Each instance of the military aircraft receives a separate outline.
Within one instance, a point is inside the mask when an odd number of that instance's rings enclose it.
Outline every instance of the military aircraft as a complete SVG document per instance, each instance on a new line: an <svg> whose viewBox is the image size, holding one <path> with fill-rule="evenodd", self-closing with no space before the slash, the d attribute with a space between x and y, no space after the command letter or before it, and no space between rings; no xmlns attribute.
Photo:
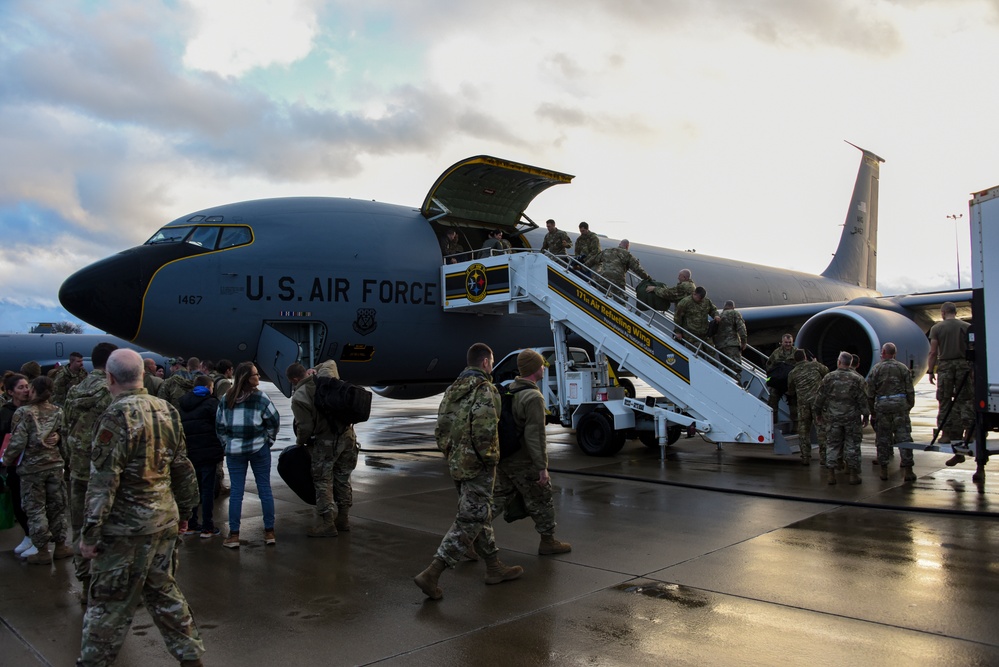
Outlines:
<svg viewBox="0 0 999 667"><path fill-rule="evenodd" d="M50 371L53 367L68 364L70 352L79 352L84 358L84 367L91 371L90 356L93 349L99 343L109 342L121 348L134 349L144 357L151 357L160 365L165 364L165 358L134 343L113 336L101 334L30 333L26 334L0 334L0 372L8 370L17 371L27 361L38 361L43 373Z"/></svg>
<svg viewBox="0 0 999 667"><path fill-rule="evenodd" d="M545 232L524 213L535 197L549 187L571 182L572 175L487 156L477 156L455 163L436 180L420 208L340 198L276 198L220 205L185 215L163 226L146 242L77 271L61 285L60 300L66 309L90 324L141 345L212 358L251 360L286 394L291 392L283 371L294 360L310 365L329 358L337 359L344 377L394 398L420 398L442 391L462 369L467 346L479 340L490 345L499 355L513 348L545 344L551 335L548 319L537 315L445 313L443 308L441 236L454 227L468 250L479 249L492 229L503 229L514 247L539 248ZM925 372L928 344L925 334L941 301L969 301L970 291L883 298L875 289L880 156L859 147L863 155L839 245L829 267L817 275L634 243L630 249L652 276L668 278L689 267L697 284L705 285L716 304L734 298L746 320L753 344L775 343L783 332L797 332L797 343L830 362L841 349L859 353L864 371L876 360L881 343L890 339L919 376ZM618 244L614 239L600 239L604 249Z"/></svg>

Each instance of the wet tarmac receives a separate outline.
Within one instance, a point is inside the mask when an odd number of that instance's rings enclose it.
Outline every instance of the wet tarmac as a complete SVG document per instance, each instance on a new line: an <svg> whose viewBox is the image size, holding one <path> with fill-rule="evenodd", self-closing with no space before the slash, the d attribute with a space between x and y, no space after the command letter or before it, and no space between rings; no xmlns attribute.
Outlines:
<svg viewBox="0 0 999 667"><path fill-rule="evenodd" d="M573 543L571 554L538 557L538 538L529 520L495 524L503 561L526 568L521 579L493 587L483 585L484 565L467 561L442 575L443 600L428 601L410 579L429 563L454 514L455 493L432 437L438 398L409 402L376 399L372 420L357 427L363 451L355 476L351 531L332 539L307 539L311 510L282 483L274 468L278 545L264 547L259 505L250 480L243 507L242 549L223 550L220 538L185 537L178 580L192 606L207 649L205 665L748 665L999 665L999 636L994 625L999 609L999 501L989 482L973 484L974 462L946 468L947 453L916 452L916 483L904 484L895 459L888 482L880 481L872 465L873 434L865 429L863 484L827 486L818 467L753 446L727 446L720 450L698 438L680 440L665 457L633 440L614 458L590 458L577 451L572 432L553 426L548 431L560 537ZM11 551L22 536L17 528L0 534L0 665L71 665L78 654L82 613L69 560L48 567L23 564ZM175 665L147 613L138 611L117 665ZM913 417L916 441L928 442L935 412L931 386L923 382ZM292 443L289 401L271 391L286 421L277 450ZM225 526L226 500L217 503L216 519Z"/></svg>

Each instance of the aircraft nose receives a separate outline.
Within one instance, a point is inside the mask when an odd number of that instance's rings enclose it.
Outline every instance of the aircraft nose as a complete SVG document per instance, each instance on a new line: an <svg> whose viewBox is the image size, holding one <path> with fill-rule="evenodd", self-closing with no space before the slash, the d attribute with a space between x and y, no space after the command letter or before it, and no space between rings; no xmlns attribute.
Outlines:
<svg viewBox="0 0 999 667"><path fill-rule="evenodd" d="M112 256L81 269L69 277L60 288L59 300L68 311L86 322L111 334L127 340L133 339L137 334L141 318L143 297L150 281L158 266L149 266L134 248Z"/></svg>

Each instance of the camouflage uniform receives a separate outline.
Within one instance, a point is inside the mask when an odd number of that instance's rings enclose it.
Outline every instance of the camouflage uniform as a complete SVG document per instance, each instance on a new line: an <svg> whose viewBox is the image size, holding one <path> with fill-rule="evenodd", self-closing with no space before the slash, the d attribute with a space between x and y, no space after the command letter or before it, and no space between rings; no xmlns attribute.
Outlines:
<svg viewBox="0 0 999 667"><path fill-rule="evenodd" d="M450 474L459 487L459 503L455 520L439 546L436 556L452 568L472 545L478 555L487 559L497 554L490 509L499 454L497 429L501 404L499 393L483 369L468 366L446 391L439 409L435 435L438 447L447 457Z"/></svg>
<svg viewBox="0 0 999 667"><path fill-rule="evenodd" d="M358 462L358 449L355 432L351 424L331 424L316 410L314 402L316 386L314 375L307 375L297 386L292 398L292 405L298 444L308 445L312 462L312 475L316 491L316 511L321 515L331 513L336 507L344 516L352 505L352 489L350 477ZM323 362L319 367L319 375L327 377L339 377L334 362Z"/></svg>
<svg viewBox="0 0 999 667"><path fill-rule="evenodd" d="M545 433L545 399L535 383L519 377L509 386L508 391L522 390L514 394L512 401L512 411L521 441L521 448L499 462L491 507L492 515L499 516L518 491L523 498L527 512L534 521L537 532L542 535L551 535L556 529L555 511L550 480L544 485L538 485L540 471L548 469L548 462Z"/></svg>
<svg viewBox="0 0 999 667"><path fill-rule="evenodd" d="M90 561L81 557L77 551L82 531L86 495L90 476L91 449L99 418L111 402L111 395L107 385L107 377L104 370L95 369L85 380L69 391L64 410L64 429L70 472L69 487L70 522L72 530L72 542L75 551L74 564L76 577L83 585L84 597L89 588L90 576Z"/></svg>
<svg viewBox="0 0 999 667"><path fill-rule="evenodd" d="M721 311L718 331L714 337L715 347L728 358L723 361L733 372L738 379L741 374L742 347L748 343L748 335L744 319L739 311L733 308Z"/></svg>
<svg viewBox="0 0 999 667"><path fill-rule="evenodd" d="M811 457L811 428L815 424L819 446L819 464L824 467L826 463L827 443L825 425L816 424L814 418L817 414L813 407L818 387L829 371L825 365L817 360L797 362L788 376L788 397L797 403L797 431L802 461L809 462Z"/></svg>
<svg viewBox="0 0 999 667"><path fill-rule="evenodd" d="M779 364L784 363L794 367L794 352L798 349L792 345L789 351L785 351L783 346L779 345L770 355L766 364L766 370L769 376ZM770 385L769 392L768 406L772 409L775 423L778 418L779 406L783 393L780 389ZM788 397L789 414L793 421L797 414L797 407L792 399Z"/></svg>
<svg viewBox="0 0 999 667"><path fill-rule="evenodd" d="M673 304L678 304L683 298L693 295L696 285L691 279L684 281L679 281L675 287L670 287L663 285L657 286L653 293L658 297Z"/></svg>
<svg viewBox="0 0 999 667"><path fill-rule="evenodd" d="M894 446L897 442L911 442L911 425L909 413L914 404L915 395L910 372L906 365L895 359L887 359L881 361L872 368L866 381L870 412L876 419L875 427L878 464L887 466ZM900 466L911 468L914 462L912 449L900 448Z"/></svg>
<svg viewBox="0 0 999 667"><path fill-rule="evenodd" d="M580 234L575 242L574 253L577 261L582 261L587 267L595 269L599 264L602 252L599 238L591 232L586 234Z"/></svg>
<svg viewBox="0 0 999 667"><path fill-rule="evenodd" d="M143 603L162 634L169 651L178 661L199 659L205 650L189 607L176 582L178 531L179 516L188 516L200 500L194 468L187 458L184 434L178 411L162 400L149 396L144 388L120 393L101 417L93 443L91 477L87 494L82 543L102 547L93 561L89 604L83 623L81 655L77 665L110 665L116 659L139 602Z"/></svg>
<svg viewBox="0 0 999 667"><path fill-rule="evenodd" d="M468 252L467 250L458 238L452 241L445 235L442 240L442 253L446 258L453 255L457 255ZM459 261L466 261L470 257L465 256L463 257L449 257L448 262L452 259Z"/></svg>
<svg viewBox="0 0 999 667"><path fill-rule="evenodd" d="M703 340L710 345L707 335L709 321L720 314L709 298L705 296L698 304L693 297L684 297L677 305L674 318L676 324L695 336Z"/></svg>
<svg viewBox="0 0 999 667"><path fill-rule="evenodd" d="M60 368L53 380L53 390L51 400L52 403L58 406L62 406L65 402L69 390L84 380L88 374L86 370L81 367L78 371L73 372L68 365Z"/></svg>
<svg viewBox="0 0 999 667"><path fill-rule="evenodd" d="M816 415L820 416L827 429L826 467L833 470L842 451L848 470L859 474L860 465L861 419L869 414L864 379L858 374L848 369L838 369L826 375L819 386L813 407Z"/></svg>
<svg viewBox="0 0 999 667"><path fill-rule="evenodd" d="M157 396L159 388L163 385L164 380L153 373L146 372L144 373L143 382L144 386L149 394L153 396Z"/></svg>
<svg viewBox="0 0 999 667"><path fill-rule="evenodd" d="M965 431L975 425L973 375L969 373L971 367L965 356L969 324L955 318L950 318L934 324L929 333L930 340L936 340L938 344L938 354L936 366L936 398L939 404L937 426L940 433L952 442L963 441ZM943 419L952 398L954 404L945 424ZM959 394L956 389L967 373L967 377Z"/></svg>
<svg viewBox="0 0 999 667"><path fill-rule="evenodd" d="M567 249L573 246L570 238L567 233L561 230L556 229L547 233L543 240L541 249L553 255L565 255Z"/></svg>
<svg viewBox="0 0 999 667"><path fill-rule="evenodd" d="M66 491L63 479L64 457L63 452L62 409L48 402L20 406L14 413L11 426L11 439L3 458L3 464L9 466L17 465L16 472L20 478L21 492L21 504L28 520L29 534L33 545L40 551L47 550L48 543L52 538L57 546L65 544L67 536L66 507ZM57 444L49 445L45 441L52 432L59 435Z"/></svg>
<svg viewBox="0 0 999 667"><path fill-rule="evenodd" d="M188 371L181 370L174 373L162 383L157 392L156 396L161 399L165 400L179 410L180 399L189 391L193 389L194 383L192 376Z"/></svg>
<svg viewBox="0 0 999 667"><path fill-rule="evenodd" d="M625 285L626 275L629 270L635 273L643 279L650 279L649 275L641 266L639 260L632 255L629 250L619 247L604 250L601 256L598 271L605 279L623 289Z"/></svg>

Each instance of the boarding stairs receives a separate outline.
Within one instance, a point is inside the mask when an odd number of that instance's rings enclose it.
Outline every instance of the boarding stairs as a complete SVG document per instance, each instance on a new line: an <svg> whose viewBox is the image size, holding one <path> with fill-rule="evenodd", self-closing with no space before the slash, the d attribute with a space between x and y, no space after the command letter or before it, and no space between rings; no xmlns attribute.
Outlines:
<svg viewBox="0 0 999 667"><path fill-rule="evenodd" d="M620 368L632 373L656 390L672 405L670 422L685 426L693 425L705 439L717 443L774 443L774 432L764 371L744 359L740 365L738 382L734 375L735 360L723 359L718 351L684 330L682 343L673 337L679 329L670 313L657 311L638 302L633 288L618 288L569 257L534 251L521 251L442 266L445 311L514 314L539 309L549 315L554 329L567 328L594 346L594 351L616 361ZM631 406L640 410L637 400Z"/></svg>

